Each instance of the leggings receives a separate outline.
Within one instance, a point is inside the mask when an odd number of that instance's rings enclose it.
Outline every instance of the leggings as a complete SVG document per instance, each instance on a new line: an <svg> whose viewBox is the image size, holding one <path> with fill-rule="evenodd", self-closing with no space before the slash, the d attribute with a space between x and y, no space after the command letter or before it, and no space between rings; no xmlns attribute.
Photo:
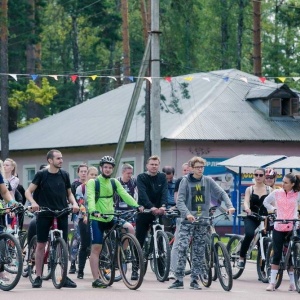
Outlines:
<svg viewBox="0 0 300 300"><path fill-rule="evenodd" d="M240 255L240 257L245 258L246 258L246 255L252 240L254 236L255 230L260 224L260 221L252 218L247 217L244 221L245 236L241 246Z"/></svg>
<svg viewBox="0 0 300 300"><path fill-rule="evenodd" d="M79 221L78 226L79 224L80 240L81 240L78 258L78 267L79 271L83 271L85 267L87 257L88 253L88 249L91 245L91 232L89 223L85 224L83 221L83 219L79 219Z"/></svg>

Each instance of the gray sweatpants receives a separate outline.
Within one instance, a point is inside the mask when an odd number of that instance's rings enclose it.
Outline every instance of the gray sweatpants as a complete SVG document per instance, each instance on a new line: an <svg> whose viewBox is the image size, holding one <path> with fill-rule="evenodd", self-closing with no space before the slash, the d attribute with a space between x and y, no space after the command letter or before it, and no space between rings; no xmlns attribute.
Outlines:
<svg viewBox="0 0 300 300"><path fill-rule="evenodd" d="M182 219L181 218L177 218L176 221L176 229L174 235L174 241L172 246L171 255L170 270L171 272L175 272L177 267L178 259L178 251L179 235L181 223Z"/></svg>

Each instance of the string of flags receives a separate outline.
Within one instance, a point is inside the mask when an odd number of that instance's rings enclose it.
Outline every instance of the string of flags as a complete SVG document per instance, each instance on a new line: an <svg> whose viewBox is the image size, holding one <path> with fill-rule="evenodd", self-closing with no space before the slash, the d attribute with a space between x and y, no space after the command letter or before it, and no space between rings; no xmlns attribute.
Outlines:
<svg viewBox="0 0 300 300"><path fill-rule="evenodd" d="M72 82L76 82L77 79L82 78L90 78L94 81L98 78L109 78L117 82L117 76L111 76L89 75L50 75L28 74L6 74L0 73L0 75L8 75L18 82L18 78L23 76L30 77L34 81L40 77L48 77L52 78L57 81L61 77L69 77ZM272 80L276 79L283 83L288 80L292 80L296 82L300 80L300 77L257 77L261 83L265 83L266 80ZM191 81L195 78L201 78L201 79L209 82L211 78L202 75L196 76L182 76L182 80ZM141 77L142 78L148 80L152 84L152 79L156 78L163 79L168 82L172 83L172 77ZM128 78L132 82L139 77L131 76L121 76L122 79ZM239 79L243 82L248 83L248 77L240 77ZM226 82L227 82L232 78L225 76L221 78ZM235 81L238 78L234 78Z"/></svg>

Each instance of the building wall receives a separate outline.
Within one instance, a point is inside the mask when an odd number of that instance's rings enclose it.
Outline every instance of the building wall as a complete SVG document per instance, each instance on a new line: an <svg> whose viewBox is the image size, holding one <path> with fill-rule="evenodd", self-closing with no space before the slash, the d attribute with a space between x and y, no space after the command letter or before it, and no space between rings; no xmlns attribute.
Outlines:
<svg viewBox="0 0 300 300"><path fill-rule="evenodd" d="M161 161L161 168L165 165L170 165L174 167L176 171L175 176L177 177L181 176L181 168L182 164L194 156L201 156L204 158L210 158L227 159L240 154L255 154L299 156L299 149L300 143L264 142L250 142L246 141L236 142L226 142L184 141L177 142L171 141L162 141L161 148L162 148ZM95 146L80 148L82 147L63 149L59 149L63 155L63 168L70 172L71 180L75 179L72 173L72 166L84 162L89 165L94 164L98 164L101 157L105 155L114 155L115 145L107 145L105 146ZM20 181L26 188L28 185L28 179L26 176L26 167L31 166L37 170L41 164L46 163L46 154L48 150L18 151L11 151L9 156L17 162ZM143 143L126 144L123 154L122 159L126 161L133 161L136 175L144 171L144 158Z"/></svg>

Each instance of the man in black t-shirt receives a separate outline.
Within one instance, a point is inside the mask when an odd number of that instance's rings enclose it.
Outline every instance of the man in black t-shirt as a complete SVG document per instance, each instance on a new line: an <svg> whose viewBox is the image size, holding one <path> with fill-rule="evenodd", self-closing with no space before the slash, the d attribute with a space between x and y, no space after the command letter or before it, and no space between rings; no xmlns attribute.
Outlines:
<svg viewBox="0 0 300 300"><path fill-rule="evenodd" d="M49 168L37 172L25 193L26 198L30 201L33 211L38 211L40 206L49 208L52 210L62 210L68 206L68 201L72 204L74 213L78 212L79 208L71 191L71 186L69 176L67 172L61 170L63 160L61 152L57 150L50 150L47 154L47 161L49 165ZM41 278L45 247L47 241L50 228L52 224L53 218L40 215L37 218L37 244L35 260L37 277L32 284L32 288L38 288L42 286L42 280ZM58 217L58 229L63 230L63 237L67 242L68 228L68 215ZM67 279L64 287L76 287L76 284L68 278ZM32 195L35 190L35 200Z"/></svg>

